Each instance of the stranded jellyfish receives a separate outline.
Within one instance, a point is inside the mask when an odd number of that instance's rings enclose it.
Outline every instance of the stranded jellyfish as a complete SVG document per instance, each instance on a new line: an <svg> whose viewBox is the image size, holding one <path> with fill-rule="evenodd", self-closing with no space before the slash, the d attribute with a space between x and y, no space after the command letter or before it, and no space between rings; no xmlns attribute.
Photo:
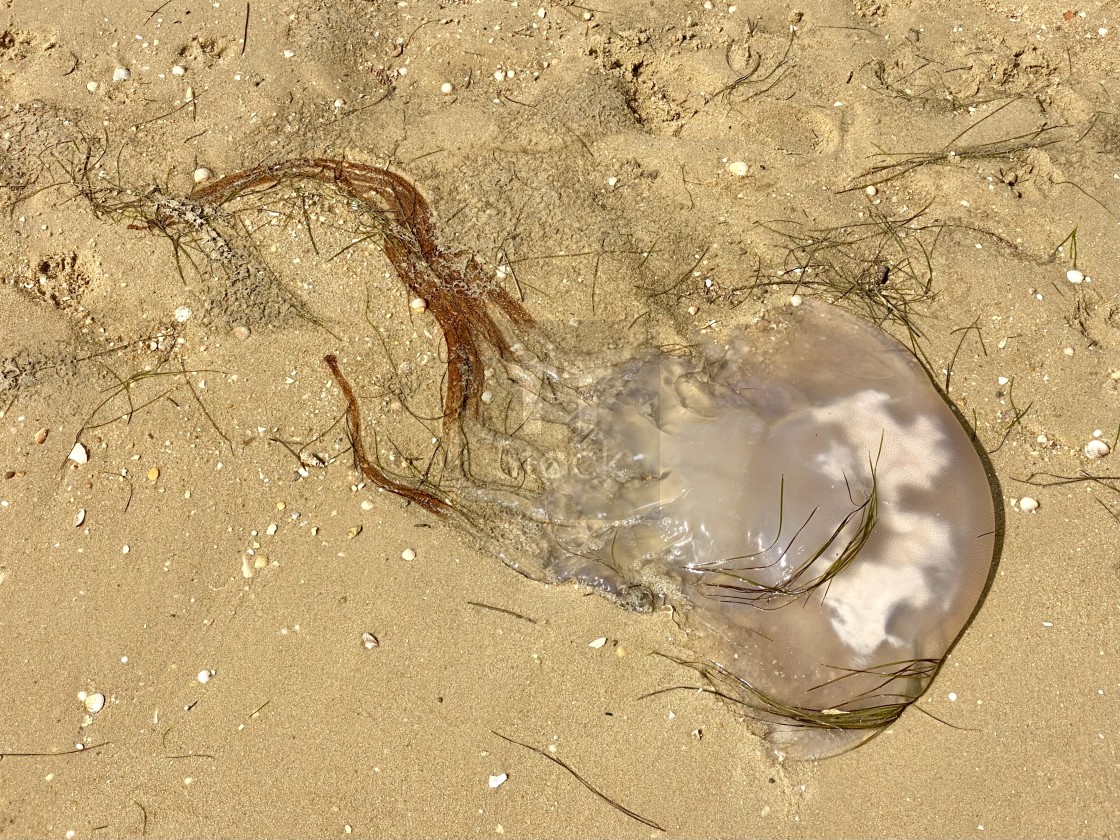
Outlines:
<svg viewBox="0 0 1120 840"><path fill-rule="evenodd" d="M878 328L823 303L786 308L723 342L676 353L641 348L618 360L558 359L528 310L470 256L441 248L427 203L409 181L389 171L346 161L305 158L229 175L183 200L151 193L133 204L147 226L192 228L213 261L228 263L232 282L253 280L235 243L222 229L224 208L237 197L299 179L329 184L366 217L399 277L437 320L446 345L442 447L449 466L438 485L385 472L366 451L360 404L338 358L324 360L342 393L356 463L368 480L478 534L506 563L532 578L588 586L637 611L669 607L689 635L694 667L716 693L736 703L777 751L794 758L823 758L850 749L883 730L926 690L979 603L993 562L994 510L985 470L965 430L910 352Z"/></svg>

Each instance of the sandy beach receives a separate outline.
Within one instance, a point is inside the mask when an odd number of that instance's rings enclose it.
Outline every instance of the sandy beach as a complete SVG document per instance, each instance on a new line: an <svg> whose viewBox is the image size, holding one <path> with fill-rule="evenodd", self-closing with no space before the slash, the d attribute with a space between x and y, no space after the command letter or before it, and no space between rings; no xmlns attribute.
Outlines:
<svg viewBox="0 0 1120 840"><path fill-rule="evenodd" d="M7 0L0 4L0 382L0 838L350 837L1120 838L1120 454L1120 101L1120 8L1099 0L1071 7L986 0L808 0L802 3L303 0L104 0L100 4ZM276 276L276 287L222 281L212 270L218 243L152 225L138 210L155 195L179 200L238 170L303 157L351 160L405 175L429 201L446 247L477 258L534 315L563 358L720 337L752 328L794 294L860 310L861 288L902 303L929 371L977 435L996 493L998 563L982 605L927 694L875 740L832 760L779 761L731 704L692 689L699 677L666 657L688 653L689 638L664 610L642 616L574 587L526 580L465 529L362 482L349 453L341 397L322 358L337 354L362 402L368 447L404 469L392 446L426 444L446 370L442 335L430 312L419 311L352 203L311 187L263 195L240 208L246 252ZM794 271L806 258L831 267L819 283ZM615 809L575 776L651 824ZM885 328L910 343L897 317Z"/></svg>

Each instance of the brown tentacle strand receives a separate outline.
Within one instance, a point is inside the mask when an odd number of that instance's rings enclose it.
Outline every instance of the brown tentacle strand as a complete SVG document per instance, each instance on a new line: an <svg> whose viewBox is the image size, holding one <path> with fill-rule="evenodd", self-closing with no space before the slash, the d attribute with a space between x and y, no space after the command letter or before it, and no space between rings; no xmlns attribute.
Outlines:
<svg viewBox="0 0 1120 840"><path fill-rule="evenodd" d="M366 452L362 435L360 406L351 386L342 373L337 358L333 355L327 355L324 360L340 389L347 403L346 417L348 432L354 454L356 465L365 478L377 486L411 501L440 516L447 516L455 509L446 501L429 492L403 484L392 479L372 463Z"/></svg>
<svg viewBox="0 0 1120 840"><path fill-rule="evenodd" d="M426 300L444 335L449 360L444 399L444 428L451 428L465 409L471 416L479 415L484 379L481 347L489 346L508 359L510 345L486 304L492 304L515 326L532 326L533 318L517 299L486 275L476 257L448 251L439 245L434 217L425 199L406 178L381 168L343 160L318 158L292 160L233 173L192 194L191 198L202 203L222 204L248 191L270 188L286 180L310 179L330 184L344 194L365 204L385 225L381 232L384 251L411 293ZM466 256L462 267L455 265Z"/></svg>

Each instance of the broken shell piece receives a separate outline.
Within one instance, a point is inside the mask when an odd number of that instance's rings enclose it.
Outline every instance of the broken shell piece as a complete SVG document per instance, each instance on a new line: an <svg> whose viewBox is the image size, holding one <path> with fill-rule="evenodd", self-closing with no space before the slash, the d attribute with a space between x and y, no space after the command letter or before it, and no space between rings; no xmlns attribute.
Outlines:
<svg viewBox="0 0 1120 840"><path fill-rule="evenodd" d="M67 458L80 466L88 463L88 451L84 445L79 442L76 442Z"/></svg>
<svg viewBox="0 0 1120 840"><path fill-rule="evenodd" d="M491 789L495 789L501 786L508 779L508 775L504 773L494 775L490 775L488 779L488 784Z"/></svg>
<svg viewBox="0 0 1120 840"><path fill-rule="evenodd" d="M362 635L363 646L368 650L378 647L380 643L377 637L373 634L369 632L364 632Z"/></svg>
<svg viewBox="0 0 1120 840"><path fill-rule="evenodd" d="M1024 497L1019 500L1020 510L1027 512L1035 512L1039 507L1039 502L1035 499L1031 497Z"/></svg>
<svg viewBox="0 0 1120 840"><path fill-rule="evenodd" d="M1109 445L1105 441L1098 439L1092 439L1084 446L1084 454L1090 459L1096 460L1107 456L1111 450Z"/></svg>
<svg viewBox="0 0 1120 840"><path fill-rule="evenodd" d="M415 297L410 302L410 307L415 313L419 314L425 312L428 307L428 301L421 297Z"/></svg>
<svg viewBox="0 0 1120 840"><path fill-rule="evenodd" d="M606 637L600 637L588 643L588 647L595 649L601 648L605 645L607 640Z"/></svg>
<svg viewBox="0 0 1120 840"><path fill-rule="evenodd" d="M84 523L86 515L86 511L83 507L76 512L73 522L74 527L80 527Z"/></svg>

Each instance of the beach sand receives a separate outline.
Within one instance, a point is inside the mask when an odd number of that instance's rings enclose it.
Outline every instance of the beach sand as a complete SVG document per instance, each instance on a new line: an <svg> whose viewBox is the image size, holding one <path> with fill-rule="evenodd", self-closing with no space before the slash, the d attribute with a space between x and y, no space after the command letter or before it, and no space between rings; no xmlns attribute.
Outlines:
<svg viewBox="0 0 1120 840"><path fill-rule="evenodd" d="M1095 431L1114 450L1120 427L1118 8L1103 1L1068 7L987 0L808 0L802 3L589 3L116 0L79 4L6 0L0 12L0 201L18 199L0 225L0 837L663 837L610 805L561 766L497 733L553 755L607 796L679 837L860 838L1118 837L1119 456L1085 458ZM416 314L375 240L356 243L350 209L313 191L262 196L256 254L306 305L305 317L288 316L269 294L210 279L205 253L174 247L174 239L105 210L156 188L173 197L239 169L306 155L346 158L406 174L432 203L444 242L506 271L505 283L569 352L721 336L790 298L796 245L879 227L886 235L819 251L853 282L920 296L910 313L931 367L990 455L1002 545L989 593L925 698L865 747L820 763L779 762L731 704L693 690L698 676L659 655L687 653L689 640L665 612L637 616L570 586L548 586L520 577L458 527L358 482L339 421L345 406L321 359L335 352L364 400L369 438L420 429L398 397L436 407L443 369L439 331L430 314ZM1023 483L1033 474L1115 477L1046 486ZM836 298L806 279L798 294ZM89 460L66 460L79 436Z"/></svg>

